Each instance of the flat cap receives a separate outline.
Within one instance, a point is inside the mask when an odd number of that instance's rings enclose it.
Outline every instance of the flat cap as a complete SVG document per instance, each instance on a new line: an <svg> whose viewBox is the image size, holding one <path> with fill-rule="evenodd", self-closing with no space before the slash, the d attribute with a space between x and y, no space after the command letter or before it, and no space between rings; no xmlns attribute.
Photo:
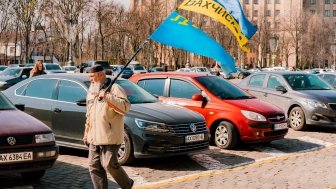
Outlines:
<svg viewBox="0 0 336 189"><path fill-rule="evenodd" d="M98 65L94 65L94 66L88 69L87 72L88 73L94 73L99 72L104 70L102 66Z"/></svg>

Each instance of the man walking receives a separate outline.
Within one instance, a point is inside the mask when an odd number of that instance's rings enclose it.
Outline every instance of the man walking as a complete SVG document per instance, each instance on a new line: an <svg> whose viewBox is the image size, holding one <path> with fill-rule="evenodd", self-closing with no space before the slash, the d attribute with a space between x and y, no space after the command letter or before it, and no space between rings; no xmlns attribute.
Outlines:
<svg viewBox="0 0 336 189"><path fill-rule="evenodd" d="M95 189L108 189L107 172L111 174L112 176L122 189L128 189L132 188L134 181L128 177L128 175L120 165L117 158L119 149L124 139L124 115L130 110L130 103L124 90L116 83L111 86L111 79L106 77L104 70L101 66L98 65L88 69L88 73L91 83L87 96L87 109L85 131L83 140L84 144L89 145L89 169L92 181Z"/></svg>

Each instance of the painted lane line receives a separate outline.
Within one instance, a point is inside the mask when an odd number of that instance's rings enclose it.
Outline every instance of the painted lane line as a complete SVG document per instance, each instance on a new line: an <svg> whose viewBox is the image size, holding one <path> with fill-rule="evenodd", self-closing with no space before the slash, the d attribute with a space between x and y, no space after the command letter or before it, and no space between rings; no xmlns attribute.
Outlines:
<svg viewBox="0 0 336 189"><path fill-rule="evenodd" d="M220 162L205 154L196 154L192 155L189 155L190 159L191 159L203 167L209 170L227 169L230 166L220 163L222 162Z"/></svg>
<svg viewBox="0 0 336 189"><path fill-rule="evenodd" d="M312 143L317 144L321 146L330 146L334 144L332 143L318 139L307 136L302 136L304 137L297 137L297 139L302 141Z"/></svg>
<svg viewBox="0 0 336 189"><path fill-rule="evenodd" d="M265 146L253 146L253 148L259 151L267 154L273 157L279 157L284 155L287 154L287 153L276 149L271 147Z"/></svg>

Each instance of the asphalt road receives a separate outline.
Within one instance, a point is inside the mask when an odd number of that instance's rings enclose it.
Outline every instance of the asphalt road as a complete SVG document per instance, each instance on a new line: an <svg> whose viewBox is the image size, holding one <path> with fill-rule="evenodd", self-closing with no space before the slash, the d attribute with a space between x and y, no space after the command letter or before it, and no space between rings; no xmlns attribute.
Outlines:
<svg viewBox="0 0 336 189"><path fill-rule="evenodd" d="M137 160L134 164L124 167L127 172L135 181L135 188L268 188L332 188L336 187L336 165L334 162L336 154L336 127L316 127L311 127L308 131L300 132L291 130L285 139L274 141L267 145L243 145L237 149L233 150L222 150L213 146L209 151L183 156L166 158L144 159ZM31 189L31 188L52 189L77 188L93 188L88 171L87 164L87 152L65 148L61 148L61 154L53 168L49 169L44 177L39 181L24 181L17 175L8 175L0 176L0 188ZM109 181L110 188L118 188L111 177Z"/></svg>

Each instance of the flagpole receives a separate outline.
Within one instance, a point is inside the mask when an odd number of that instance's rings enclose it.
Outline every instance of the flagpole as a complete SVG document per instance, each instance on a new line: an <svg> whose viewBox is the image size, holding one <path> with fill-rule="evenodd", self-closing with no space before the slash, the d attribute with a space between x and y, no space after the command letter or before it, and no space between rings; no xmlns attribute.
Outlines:
<svg viewBox="0 0 336 189"><path fill-rule="evenodd" d="M112 86L116 81L118 78L130 63L140 51L144 46L145 44L149 43L149 40L145 40L132 55L124 66L114 79L111 83Z"/></svg>

